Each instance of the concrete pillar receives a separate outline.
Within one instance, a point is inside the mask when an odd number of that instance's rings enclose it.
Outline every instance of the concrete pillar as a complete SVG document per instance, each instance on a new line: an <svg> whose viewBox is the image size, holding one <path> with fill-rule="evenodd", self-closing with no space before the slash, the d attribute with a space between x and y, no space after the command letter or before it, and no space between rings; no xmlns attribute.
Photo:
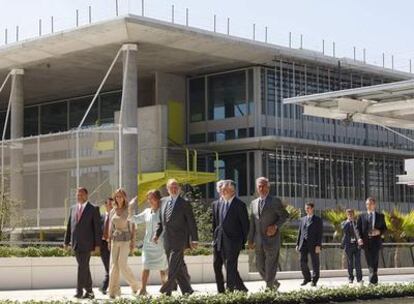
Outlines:
<svg viewBox="0 0 414 304"><path fill-rule="evenodd" d="M122 167L122 186L126 191L130 198L134 197L137 193L138 151L138 138L137 133L138 123L137 119L138 93L137 56L138 47L134 44L126 44L122 46L123 66L122 99L122 111L120 119L123 128L122 145L122 159L121 163Z"/></svg>
<svg viewBox="0 0 414 304"><path fill-rule="evenodd" d="M264 176L263 159L263 151L259 151L261 150L257 151L254 151L254 174L253 179L256 180L256 178L263 176Z"/></svg>
<svg viewBox="0 0 414 304"><path fill-rule="evenodd" d="M23 182L23 141L18 139L23 138L24 118L24 96L23 83L24 69L13 69L11 72L11 88L9 100L11 107L11 114L10 118L11 130L11 139L13 140L10 149L10 197L20 205L16 206L19 208L23 202L23 191L24 187ZM16 214L20 214L19 210L13 209L11 214L12 216L11 223L14 227L19 225L19 221L17 217L12 217Z"/></svg>

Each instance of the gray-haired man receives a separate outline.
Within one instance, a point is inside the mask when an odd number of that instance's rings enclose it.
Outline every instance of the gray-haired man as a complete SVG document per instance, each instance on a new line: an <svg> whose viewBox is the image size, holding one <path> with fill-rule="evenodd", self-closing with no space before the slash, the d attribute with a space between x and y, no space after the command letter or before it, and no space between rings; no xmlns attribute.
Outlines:
<svg viewBox="0 0 414 304"><path fill-rule="evenodd" d="M272 289L277 289L280 284L276 279L278 263L279 251L281 243L280 232L280 228L285 222L288 217L288 214L279 198L273 197L269 194L270 190L270 184L268 179L264 177L259 177L256 181L256 187L259 197L251 202L251 214L250 227L248 239L249 249L255 249L256 257L256 266L261 276L266 283L267 288Z"/></svg>

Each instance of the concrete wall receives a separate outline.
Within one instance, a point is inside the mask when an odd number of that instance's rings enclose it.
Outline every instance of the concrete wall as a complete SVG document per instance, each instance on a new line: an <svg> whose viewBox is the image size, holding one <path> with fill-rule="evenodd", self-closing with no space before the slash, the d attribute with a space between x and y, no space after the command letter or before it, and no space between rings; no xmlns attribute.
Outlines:
<svg viewBox="0 0 414 304"><path fill-rule="evenodd" d="M168 145L167 132L167 123L168 109L166 105L153 105L155 106L142 107L138 108L138 147L141 159L141 167L144 172L159 171L163 170L164 159L162 147L166 147Z"/></svg>
<svg viewBox="0 0 414 304"><path fill-rule="evenodd" d="M0 258L0 290L25 289L56 288L71 288L76 286L77 264L74 257L46 257L44 258ZM215 280L213 269L213 256L186 256L185 259L191 278L192 283L209 283ZM99 257L92 257L90 262L92 278L94 286L100 286L104 276L104 268ZM128 263L137 278L140 279L142 268L141 257L129 257ZM247 255L242 255L239 260L239 270L243 279L248 280L249 276L248 269L248 259ZM158 271L152 271L150 275L150 284L160 284L160 279ZM122 278L122 285L126 285Z"/></svg>

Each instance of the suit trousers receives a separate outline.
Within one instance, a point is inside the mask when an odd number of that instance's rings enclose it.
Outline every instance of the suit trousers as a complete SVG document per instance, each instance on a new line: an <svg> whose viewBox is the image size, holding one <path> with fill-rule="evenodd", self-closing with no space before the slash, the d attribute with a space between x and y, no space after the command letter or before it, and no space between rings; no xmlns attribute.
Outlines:
<svg viewBox="0 0 414 304"><path fill-rule="evenodd" d="M300 250L300 261L301 269L304 280L308 281L312 281L316 284L319 279L320 273L320 263L319 254L315 254L315 246L312 246L308 245L306 240L304 240L302 247ZM310 254L312 265L312 278L311 275L310 270L308 264L308 257Z"/></svg>
<svg viewBox="0 0 414 304"><path fill-rule="evenodd" d="M217 286L217 289L218 293L224 293L225 291L224 279L223 272L223 268L224 262L222 252L218 250L216 246L214 246L213 257L213 265L215 274L215 278Z"/></svg>
<svg viewBox="0 0 414 304"><path fill-rule="evenodd" d="M372 284L377 284L378 282L378 274L377 276L379 258L379 254L381 246L381 241L377 239L368 239L367 245L364 244L364 252L369 272L369 282Z"/></svg>
<svg viewBox="0 0 414 304"><path fill-rule="evenodd" d="M276 281L277 283L276 276L278 264L279 251L279 247L270 248L266 248L261 245L256 248L256 267L263 280L266 282L266 287L272 289L274 288Z"/></svg>
<svg viewBox="0 0 414 304"><path fill-rule="evenodd" d="M348 277L350 281L354 281L354 276L353 271L355 267L357 282L360 282L362 279L361 257L361 251L359 247L355 244L350 244L352 245L348 245L345 249L345 252L347 259Z"/></svg>
<svg viewBox="0 0 414 304"><path fill-rule="evenodd" d="M240 276L238 269L238 259L240 250L230 249L224 246L222 250L222 257L224 264L226 268L227 284L227 289L231 292L235 290L243 291L247 292L248 290L244 284Z"/></svg>
<svg viewBox="0 0 414 304"><path fill-rule="evenodd" d="M177 282L180 289L183 294L189 294L194 293L190 283L190 278L184 260L184 248L180 249L170 249L166 250L166 252L168 263L168 278L159 291L168 295L171 295L172 291L176 289Z"/></svg>
<svg viewBox="0 0 414 304"><path fill-rule="evenodd" d="M77 286L77 293L82 295L84 288L88 293L92 293L92 280L89 263L90 262L91 252L89 251L83 252L75 251L75 254L78 265Z"/></svg>
<svg viewBox="0 0 414 304"><path fill-rule="evenodd" d="M120 295L120 275L121 273L125 280L129 285L134 293L138 291L139 287L139 283L127 263L128 258L130 251L130 241L112 241L111 245L110 258L110 264L109 287L109 295L112 296Z"/></svg>
<svg viewBox="0 0 414 304"><path fill-rule="evenodd" d="M102 284L102 288L105 292L107 290L109 283L109 276L110 256L110 252L108 246L108 242L104 240L102 240L101 251L101 259L105 269L105 274L104 279Z"/></svg>

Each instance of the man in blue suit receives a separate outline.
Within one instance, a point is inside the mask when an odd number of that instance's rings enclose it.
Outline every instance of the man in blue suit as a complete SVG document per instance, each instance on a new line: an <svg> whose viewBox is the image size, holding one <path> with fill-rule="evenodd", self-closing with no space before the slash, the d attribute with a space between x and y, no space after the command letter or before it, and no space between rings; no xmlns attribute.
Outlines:
<svg viewBox="0 0 414 304"><path fill-rule="evenodd" d="M342 222L341 226L343 231L343 235L341 245L345 252L347 259L347 263L349 283L352 284L354 280L353 270L355 265L355 267L357 282L361 284L363 283L362 279L361 258L361 251L359 242L360 238L360 234L358 230L357 225L355 218L355 213L353 209L346 209L347 221Z"/></svg>

